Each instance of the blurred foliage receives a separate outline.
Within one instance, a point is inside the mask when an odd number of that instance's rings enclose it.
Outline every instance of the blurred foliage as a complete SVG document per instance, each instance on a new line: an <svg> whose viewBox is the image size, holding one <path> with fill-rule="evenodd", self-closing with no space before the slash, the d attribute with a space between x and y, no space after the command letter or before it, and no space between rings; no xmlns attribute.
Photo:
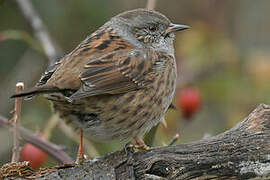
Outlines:
<svg viewBox="0 0 270 180"><path fill-rule="evenodd" d="M192 121L188 121L183 118L179 110L169 110L165 118L168 124L167 129L160 125L156 130L156 138L152 141L154 146L160 146L166 144L177 133L181 134L178 143L201 139L206 133L214 135L220 133L233 126L243 118L260 103L270 104L270 55L269 51L270 45L270 25L268 8L270 4L268 0L256 1L256 7L253 0L231 0L223 1L207 0L203 2L196 0L174 0L166 1L158 0L157 10L165 14L174 22L191 25L192 29L178 34L175 43L175 52L177 59L179 75L178 89L174 101L178 102L177 95L187 84L184 83L185 79L192 79L188 84L198 88L202 97L202 106L199 112L193 117ZM34 85L48 64L42 50L37 42L29 25L20 12L15 1L1 0L0 5L0 108L0 114L11 117L10 112L13 107L13 101L8 98L15 91L15 82L24 81L28 87ZM112 1L106 0L83 0L79 1L69 0L52 0L40 1L32 1L53 38L67 54L89 34L103 24L111 17L126 10L146 6L146 0L116 0ZM23 102L22 125L34 131L42 131L46 128L48 121L52 114L49 102L41 96L32 100ZM75 157L77 149L77 143L70 139L57 125L51 132L50 140L54 143L68 147L68 153ZM5 138L10 136L6 129L1 129L0 164L7 162L11 156L11 142ZM126 143L115 141L105 143L93 142L101 155L120 149ZM195 73L207 71L200 76L193 79ZM56 163L52 158L46 165L50 166ZM209 73L210 67L214 66Z"/></svg>

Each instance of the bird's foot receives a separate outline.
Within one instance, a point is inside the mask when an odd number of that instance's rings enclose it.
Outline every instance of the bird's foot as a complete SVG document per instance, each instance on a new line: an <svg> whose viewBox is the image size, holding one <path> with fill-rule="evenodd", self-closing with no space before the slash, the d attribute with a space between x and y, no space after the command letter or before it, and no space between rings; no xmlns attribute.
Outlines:
<svg viewBox="0 0 270 180"><path fill-rule="evenodd" d="M137 137L134 137L134 139L136 143L136 145L133 145L133 148L139 150L148 150L150 147L145 144L144 141Z"/></svg>
<svg viewBox="0 0 270 180"><path fill-rule="evenodd" d="M87 158L83 153L82 155L78 155L76 159L75 164L82 164Z"/></svg>

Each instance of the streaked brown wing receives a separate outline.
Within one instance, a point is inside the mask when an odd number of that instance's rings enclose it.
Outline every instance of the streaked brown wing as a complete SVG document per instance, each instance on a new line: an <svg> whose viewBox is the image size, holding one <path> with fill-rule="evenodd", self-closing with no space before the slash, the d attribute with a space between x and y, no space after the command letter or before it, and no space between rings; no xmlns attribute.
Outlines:
<svg viewBox="0 0 270 180"><path fill-rule="evenodd" d="M152 81L155 74L152 68L152 64L158 59L157 55L154 51L148 50L133 50L128 52L116 53L112 53L95 60L93 60L85 66L85 70L80 76L83 83L82 87L75 93L70 97L72 101L73 100L81 98L86 97L103 94L118 94L136 90L145 87Z"/></svg>
<svg viewBox="0 0 270 180"><path fill-rule="evenodd" d="M82 42L71 52L63 57L57 64L53 71L49 72L50 74L45 75L41 80L41 85L45 84L52 87L55 87L61 90L65 89L78 90L83 85L79 77L81 73L85 70L84 65L87 63L91 62L92 59L96 59L105 55L109 53L116 52L126 52L134 49L134 46L128 41L124 39L113 30L110 26L105 24L104 26L100 27L97 31L93 33L89 36Z"/></svg>

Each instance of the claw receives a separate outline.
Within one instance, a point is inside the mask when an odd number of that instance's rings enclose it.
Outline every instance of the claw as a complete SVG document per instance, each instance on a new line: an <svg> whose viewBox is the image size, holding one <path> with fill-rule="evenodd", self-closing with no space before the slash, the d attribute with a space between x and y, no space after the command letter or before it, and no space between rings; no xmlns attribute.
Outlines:
<svg viewBox="0 0 270 180"><path fill-rule="evenodd" d="M135 138L134 136L134 139L136 143L136 145L133 145L134 150L135 149L142 150L147 150L150 148L142 141L144 140L142 140L136 136Z"/></svg>

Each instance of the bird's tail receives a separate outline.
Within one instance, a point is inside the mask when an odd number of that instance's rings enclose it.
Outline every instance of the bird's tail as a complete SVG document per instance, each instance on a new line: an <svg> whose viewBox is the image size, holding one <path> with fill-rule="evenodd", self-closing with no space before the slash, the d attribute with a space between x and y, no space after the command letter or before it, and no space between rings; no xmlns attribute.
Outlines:
<svg viewBox="0 0 270 180"><path fill-rule="evenodd" d="M18 93L11 96L11 98L22 97L31 97L38 94L47 94L62 91L59 88L53 87L47 85L43 85L41 86L35 87L28 89L22 91Z"/></svg>

